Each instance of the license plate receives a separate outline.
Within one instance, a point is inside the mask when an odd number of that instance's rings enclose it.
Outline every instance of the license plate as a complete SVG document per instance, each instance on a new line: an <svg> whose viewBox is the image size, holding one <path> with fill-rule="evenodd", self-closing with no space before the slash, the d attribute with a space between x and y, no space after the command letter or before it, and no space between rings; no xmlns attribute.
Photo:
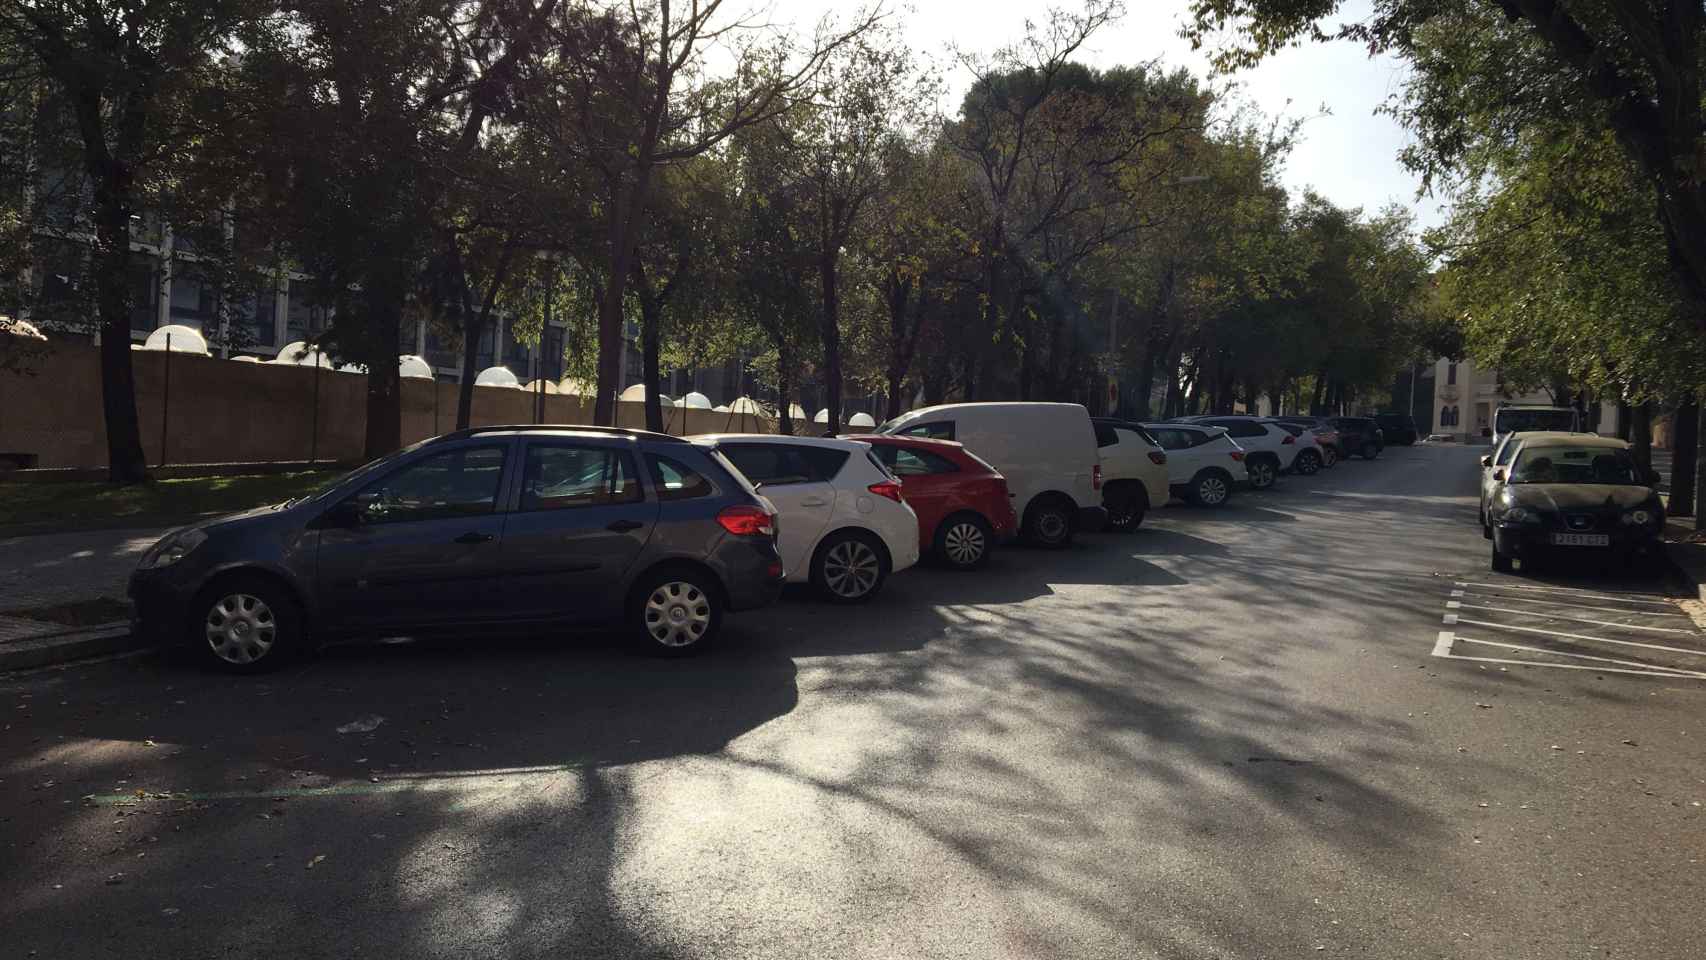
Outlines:
<svg viewBox="0 0 1706 960"><path fill-rule="evenodd" d="M1601 534L1552 533L1551 538L1552 545L1565 546L1608 546L1610 541L1609 535Z"/></svg>

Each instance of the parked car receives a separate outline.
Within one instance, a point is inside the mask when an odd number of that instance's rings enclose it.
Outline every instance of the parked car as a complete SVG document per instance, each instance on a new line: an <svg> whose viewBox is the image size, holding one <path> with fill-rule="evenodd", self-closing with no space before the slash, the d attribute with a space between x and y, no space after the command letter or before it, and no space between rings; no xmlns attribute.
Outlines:
<svg viewBox="0 0 1706 960"><path fill-rule="evenodd" d="M1170 494L1167 467L1167 454L1139 423L1111 418L1092 418L1096 433L1103 478L1103 505L1108 509L1108 528L1122 533L1137 529L1149 509L1167 504Z"/></svg>
<svg viewBox="0 0 1706 960"><path fill-rule="evenodd" d="M1481 482L1479 508L1479 516L1485 539L1492 539L1492 525L1488 513L1505 481L1504 477L1512 459L1524 441L1531 439L1568 437L1582 435L1569 432L1547 431L1509 432L1492 453L1481 457Z"/></svg>
<svg viewBox="0 0 1706 960"><path fill-rule="evenodd" d="M1345 458L1355 454L1366 460L1373 460L1384 450L1385 439L1376 421L1370 418L1341 416L1328 418L1340 435L1340 452Z"/></svg>
<svg viewBox="0 0 1706 960"><path fill-rule="evenodd" d="M1313 429L1294 423L1272 419L1264 421L1288 432L1294 437L1299 448L1291 467L1292 472L1306 476L1316 474L1328 464L1328 453Z"/></svg>
<svg viewBox="0 0 1706 960"><path fill-rule="evenodd" d="M1215 507L1224 505L1237 485L1248 482L1244 451L1228 435L1224 428L1180 422L1150 422L1142 425L1166 451L1170 487L1174 495L1197 505Z"/></svg>
<svg viewBox="0 0 1706 960"><path fill-rule="evenodd" d="M1108 513L1101 504L1101 469L1097 455L1095 432L1085 408L1077 404L1029 402L952 403L914 410L882 425L879 434L955 440L995 468L1006 478L1025 539L1044 547L1064 547L1078 531L1094 532L1105 525Z"/></svg>
<svg viewBox="0 0 1706 960"><path fill-rule="evenodd" d="M1323 454L1323 466L1330 468L1346 456L1338 428L1333 424L1330 418L1306 416L1288 416L1275 417L1275 420L1300 426L1313 432Z"/></svg>
<svg viewBox="0 0 1706 960"><path fill-rule="evenodd" d="M1413 446L1420 438L1419 430L1413 417L1409 414L1395 413L1379 413L1373 418L1388 443L1401 446Z"/></svg>
<svg viewBox="0 0 1706 960"><path fill-rule="evenodd" d="M840 603L858 603L874 597L891 574L910 568L919 560L918 517L904 499L902 484L874 454L869 444L848 439L746 434L694 436L691 443L722 455L773 504L778 514L778 543L790 583L812 583L826 599Z"/></svg>
<svg viewBox="0 0 1706 960"><path fill-rule="evenodd" d="M1576 559L1611 554L1622 560L1657 553L1664 524L1664 508L1655 487L1659 475L1642 469L1631 456L1628 443L1619 439L1578 434L1546 432L1524 434L1507 468L1495 468L1494 478L1502 484L1488 510L1492 525L1491 567L1494 571L1509 572L1515 559L1530 560L1543 553L1558 554Z"/></svg>
<svg viewBox="0 0 1706 960"><path fill-rule="evenodd" d="M916 514L920 550L931 552L952 568L967 570L983 565L996 544L1016 535L1018 523L1005 477L955 441L880 435L850 437L870 444L875 455L902 483L906 501Z"/></svg>
<svg viewBox="0 0 1706 960"><path fill-rule="evenodd" d="M1248 473L1250 486L1254 489L1265 489L1273 485L1281 474L1291 469L1300 449L1296 436L1264 418L1234 415L1182 417L1182 421L1225 428L1232 439L1246 454L1244 461Z"/></svg>
<svg viewBox="0 0 1706 960"><path fill-rule="evenodd" d="M305 498L209 520L175 530L146 551L129 582L139 633L189 647L219 667L254 672L279 665L314 642L352 635L412 634L559 623L626 623L644 648L669 655L694 651L712 642L726 612L759 607L775 601L784 579L774 508L716 454L675 437L636 431L583 427L497 426L453 432L374 461Z"/></svg>
<svg viewBox="0 0 1706 960"><path fill-rule="evenodd" d="M1496 448L1510 433L1525 432L1576 432L1582 430L1581 415L1576 409L1566 407L1526 404L1506 404L1497 408L1494 413L1491 434L1491 444Z"/></svg>

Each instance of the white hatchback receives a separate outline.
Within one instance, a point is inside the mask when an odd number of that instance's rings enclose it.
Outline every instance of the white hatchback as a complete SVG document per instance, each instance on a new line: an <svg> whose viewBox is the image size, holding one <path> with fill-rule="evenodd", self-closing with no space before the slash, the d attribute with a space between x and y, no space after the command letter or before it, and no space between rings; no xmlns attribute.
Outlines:
<svg viewBox="0 0 1706 960"><path fill-rule="evenodd" d="M1193 423L1175 422L1142 423L1146 431L1157 440L1167 454L1168 479L1173 491L1182 498L1198 505L1216 507L1224 505L1236 485L1247 482L1249 478L1245 463L1245 451L1229 437L1224 428Z"/></svg>
<svg viewBox="0 0 1706 960"><path fill-rule="evenodd" d="M778 541L789 583L812 583L830 600L843 603L863 602L876 594L889 575L917 564L920 549L917 516L903 498L901 482L889 473L864 442L840 439L768 435L724 434L690 438L697 444L715 449L741 472L775 508L778 514Z"/></svg>

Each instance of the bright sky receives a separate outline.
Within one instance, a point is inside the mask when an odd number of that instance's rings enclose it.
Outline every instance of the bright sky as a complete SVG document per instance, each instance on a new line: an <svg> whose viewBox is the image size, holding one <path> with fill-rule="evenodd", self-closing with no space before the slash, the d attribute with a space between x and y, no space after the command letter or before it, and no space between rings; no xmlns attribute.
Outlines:
<svg viewBox="0 0 1706 960"><path fill-rule="evenodd" d="M1247 98L1271 116L1310 117L1286 167L1285 182L1298 194L1307 185L1342 206L1359 206L1371 213L1394 201L1415 210L1419 227L1434 226L1443 220L1438 198L1415 199L1418 182L1395 158L1408 136L1393 119L1373 113L1376 107L1399 88L1405 67L1391 57L1369 58L1363 48L1353 43L1307 44L1287 51L1233 77ZM887 0L911 45L946 65L953 63L945 50L950 42L968 50L989 52L1023 34L1024 19L1045 17L1049 0ZM1160 58L1166 66L1189 66L1200 78L1208 74L1208 60L1177 35L1186 15L1188 0L1126 0L1126 17L1094 35L1078 58L1099 68ZM806 34L826 12L846 21L862 3L852 0L760 0L776 23L792 21ZM969 82L962 72L949 72L951 110ZM1354 20L1366 13L1367 2L1353 0L1336 20ZM1054 0L1070 9L1076 0Z"/></svg>

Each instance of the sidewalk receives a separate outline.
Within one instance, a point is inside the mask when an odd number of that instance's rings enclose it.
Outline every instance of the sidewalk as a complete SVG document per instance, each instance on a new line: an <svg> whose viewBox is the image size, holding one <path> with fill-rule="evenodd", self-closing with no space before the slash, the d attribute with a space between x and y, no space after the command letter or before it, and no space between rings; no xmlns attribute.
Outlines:
<svg viewBox="0 0 1706 960"><path fill-rule="evenodd" d="M17 669L134 647L125 620L80 627L29 617L32 611L103 599L122 603L126 598L126 581L142 553L165 533L165 528L142 528L0 538L0 669Z"/></svg>
<svg viewBox="0 0 1706 960"><path fill-rule="evenodd" d="M1666 556L1682 578L1689 589L1696 592L1702 601L1706 603L1706 540L1695 540L1706 535L1694 531L1694 517L1667 518L1664 534Z"/></svg>

